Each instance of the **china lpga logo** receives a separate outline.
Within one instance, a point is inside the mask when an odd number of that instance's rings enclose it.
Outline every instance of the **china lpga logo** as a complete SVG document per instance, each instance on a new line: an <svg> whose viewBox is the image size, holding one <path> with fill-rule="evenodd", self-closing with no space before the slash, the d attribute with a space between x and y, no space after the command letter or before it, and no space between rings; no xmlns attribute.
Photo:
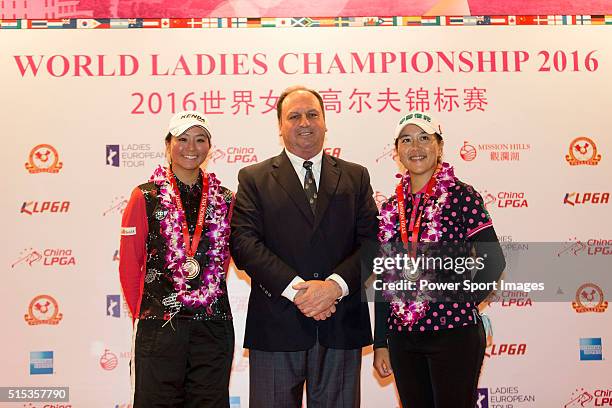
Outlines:
<svg viewBox="0 0 612 408"><path fill-rule="evenodd" d="M209 157L212 162L215 163L220 160L227 163L256 163L258 160L256 152L254 147L242 146L231 146L224 149L213 147L209 153Z"/></svg>
<svg viewBox="0 0 612 408"><path fill-rule="evenodd" d="M528 207L528 201L524 192L501 191L496 193L492 193L484 189L481 194L483 198L484 202L485 208L489 209L493 207L500 208L521 208Z"/></svg>

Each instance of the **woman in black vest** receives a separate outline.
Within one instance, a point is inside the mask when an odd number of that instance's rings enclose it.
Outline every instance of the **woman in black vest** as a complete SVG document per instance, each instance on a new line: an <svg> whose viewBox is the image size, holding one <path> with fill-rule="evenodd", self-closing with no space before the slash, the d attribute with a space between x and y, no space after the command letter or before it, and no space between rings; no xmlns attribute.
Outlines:
<svg viewBox="0 0 612 408"><path fill-rule="evenodd" d="M211 148L210 122L198 112L186 111L172 116L165 141L170 167L157 167L149 181L134 189L123 215L121 232L120 275L123 291L134 320L134 345L131 364L134 407L169 406L200 407L229 407L228 387L234 348L234 332L225 278L229 259L229 222L233 199L232 192L223 187L213 173L206 173L200 169Z"/></svg>

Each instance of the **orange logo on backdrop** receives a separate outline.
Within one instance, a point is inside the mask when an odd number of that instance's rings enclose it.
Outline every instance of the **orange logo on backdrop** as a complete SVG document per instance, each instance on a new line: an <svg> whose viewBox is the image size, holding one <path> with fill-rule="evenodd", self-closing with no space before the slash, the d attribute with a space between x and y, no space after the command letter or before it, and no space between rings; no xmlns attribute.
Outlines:
<svg viewBox="0 0 612 408"><path fill-rule="evenodd" d="M597 153L597 148L595 143L592 139L585 137L579 137L570 142L569 153L565 158L570 165L598 165L602 155Z"/></svg>
<svg viewBox="0 0 612 408"><path fill-rule="evenodd" d="M59 156L57 150L52 146L48 144L39 144L33 148L30 152L27 163L25 163L25 168L31 173L39 173L43 172L54 173L58 173L64 164L59 161Z"/></svg>
<svg viewBox="0 0 612 408"><path fill-rule="evenodd" d="M52 297L48 295L38 295L29 303L28 312L24 317L25 321L30 325L38 325L42 324L57 325L63 317L62 313L59 313L59 309L57 301Z"/></svg>
<svg viewBox="0 0 612 408"><path fill-rule="evenodd" d="M577 313L593 312L600 313L604 313L608 306L608 301L604 301L604 295L602 289L598 286L592 283L585 283L579 287L576 293L575 302L572 302L572 306Z"/></svg>

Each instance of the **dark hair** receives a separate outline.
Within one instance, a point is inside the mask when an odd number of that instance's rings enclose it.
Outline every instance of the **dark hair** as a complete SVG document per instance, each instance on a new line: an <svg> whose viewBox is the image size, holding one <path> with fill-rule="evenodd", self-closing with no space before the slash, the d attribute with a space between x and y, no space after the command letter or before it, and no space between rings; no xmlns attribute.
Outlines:
<svg viewBox="0 0 612 408"><path fill-rule="evenodd" d="M439 143L443 141L443 139L441 135L437 133L434 134L438 142ZM395 140L394 145L395 143L395 147L397 150L398 145L398 141L400 137L399 135Z"/></svg>
<svg viewBox="0 0 612 408"><path fill-rule="evenodd" d="M281 121L282 105L285 98L290 94L296 91L300 91L300 90L308 92L314 95L317 99L320 105L324 120L325 118L325 111L322 97L318 92L312 89L299 85L293 86L286 89L282 92L278 99L276 108L277 112L277 118L279 122Z"/></svg>
<svg viewBox="0 0 612 408"><path fill-rule="evenodd" d="M165 142L166 144L170 143L171 139L173 135L169 132L168 133L165 137ZM206 130L205 134L209 142L210 145L211 143L211 138L208 131Z"/></svg>

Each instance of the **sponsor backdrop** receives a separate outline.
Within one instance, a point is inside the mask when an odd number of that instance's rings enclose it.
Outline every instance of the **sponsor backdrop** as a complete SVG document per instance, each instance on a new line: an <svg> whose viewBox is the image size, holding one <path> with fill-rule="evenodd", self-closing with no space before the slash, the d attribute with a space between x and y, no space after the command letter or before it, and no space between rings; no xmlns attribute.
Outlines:
<svg viewBox="0 0 612 408"><path fill-rule="evenodd" d="M328 28L164 30L1 30L0 86L3 96L2 121L6 147L1 150L5 197L0 204L2 214L4 282L0 302L4 329L1 386L70 386L69 402L6 405L37 407L127 407L130 403L129 371L131 324L118 279L119 221L132 188L147 180L156 165L164 162L163 139L169 117L178 109L195 109L208 115L213 125L213 146L207 166L229 189L236 190L238 169L277 154L281 149L274 108L278 94L287 86L301 82L322 92L328 122L327 153L368 166L378 204L392 193L399 168L393 152L393 130L401 112L417 108L437 114L444 128L444 158L455 166L457 175L481 191L507 253L527 251L530 242L568 242L556 257L606 257L612 252L610 205L612 138L609 131L612 51L607 26L464 26L462 21L442 18L447 26ZM487 311L494 325L480 382L478 408L610 406L612 398L609 355L612 335L605 282L584 281L580 286L557 288L575 301L535 303L523 292L500 292ZM228 280L237 338L231 385L232 407L248 407L248 356L241 346L250 285L247 275L231 267ZM365 348L362 372L363 406L394 407L398 405L391 379L381 380L372 373L372 349ZM57 23L77 27L75 19Z"/></svg>

